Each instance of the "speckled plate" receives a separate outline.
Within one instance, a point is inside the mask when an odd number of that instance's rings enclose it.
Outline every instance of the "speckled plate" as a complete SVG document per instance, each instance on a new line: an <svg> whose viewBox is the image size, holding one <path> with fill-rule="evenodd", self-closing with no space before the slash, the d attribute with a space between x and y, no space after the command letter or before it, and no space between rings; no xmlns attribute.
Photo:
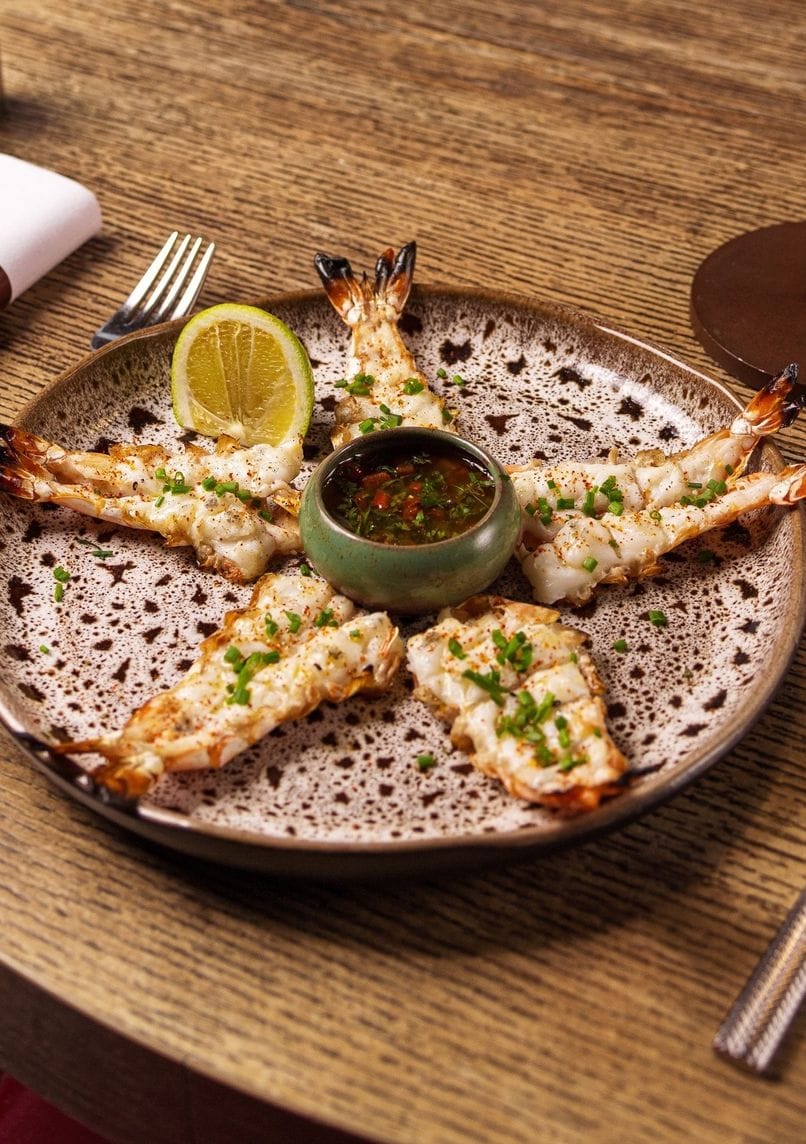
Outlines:
<svg viewBox="0 0 806 1144"><path fill-rule="evenodd" d="M804 620L804 532L802 511L765 510L666 557L664 575L650 582L602 589L593 603L566 616L590 635L592 652L607 685L610 729L633 766L634 780L625 792L587 816L567 817L513 800L451 748L444 728L412 697L405 671L387 697L326 706L295 725L284 726L220 771L166 776L134 812L107 804L71 766L58 763L41 744L56 738L82 739L121 725L131 710L188 669L200 641L251 594L197 568L190 551L165 549L158 537L114 528L59 510L1 498L0 511L0 715L40 768L73 797L126 828L168 847L229 864L292 875L331 878L425 873L488 864L574 842L631 820L700 775L740 738L768 703L794 652ZM420 365L431 379L440 366L464 376L464 389L445 384L465 432L508 464L540 458L605 456L614 444L628 454L650 446L676 451L732 420L738 404L726 389L661 352L568 309L536 301L466 290L416 289L401 325ZM112 440L173 442L182 437L169 410L169 362L179 323L122 339L69 370L26 409L21 424L70 448L102 448ZM325 452L348 335L320 292L275 297L263 303L301 336L315 365L317 400L307 451L306 473ZM528 587L513 564L495 588L528 600ZM73 575L61 604L54 604L52 568L60 564ZM782 462L774 447L764 446L757 464L775 470ZM648 623L647 609L662 609L670 619L664 630ZM414 763L421 752L433 753L438 765L423 774ZM81 540L98 542L114 556L99 561ZM703 564L696 553L706 545L717 557ZM626 637L630 652L618 655L611 645ZM406 630L419 630L432 620L422 616Z"/></svg>

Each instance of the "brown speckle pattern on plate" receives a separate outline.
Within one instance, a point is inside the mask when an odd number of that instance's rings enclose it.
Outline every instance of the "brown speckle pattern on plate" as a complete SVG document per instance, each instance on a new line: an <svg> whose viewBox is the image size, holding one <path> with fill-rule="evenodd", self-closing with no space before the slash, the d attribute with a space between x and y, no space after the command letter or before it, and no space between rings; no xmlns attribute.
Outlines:
<svg viewBox="0 0 806 1144"><path fill-rule="evenodd" d="M325 706L296 725L284 726L220 771L165 776L135 815L122 813L64 782L87 803L157 841L222 861L301 875L410 873L481 862L568 842L628 820L699 773L737 740L763 708L788 664L803 622L803 513L767 509L668 555L661 578L603 590L581 610L564 609L567 620L588 633L594 658L607 685L610 727L636 774L629 790L586 818L568 818L513 800L451 748L444 728L412 696L405 672L387 696ZM90 737L120 726L130 711L188 670L198 643L251 594L197 568L190 550L166 550L160 538L4 497L0 502L0 702L8 722L46 739ZM461 430L506 463L606 456L614 444L626 455L651 446L674 452L731 421L737 406L726 390L660 353L574 312L542 303L469 291L415 290L402 326L419 364L431 380L442 366L450 379L434 382L459 412ZM176 324L113 344L65 375L30 406L22 419L27 428L72 448L102 448L111 441L172 442L186 438L171 416L168 377ZM330 448L328 434L348 336L322 296L312 293L272 299L265 305L297 331L315 364L317 397L302 477ZM529 600L529 588L513 561L494 590ZM72 574L60 604L53 602L53 568L60 564ZM650 608L664 611L669 626L657 629L647 619ZM778 466L777 451L766 445L757 463ZM415 758L427 751L438 765L420 773ZM114 554L101 560L80 539L93 541ZM420 617L402 632L418 631L434 617ZM696 555L705 547L716 557L705 564ZM619 654L612 645L623 638L630 650Z"/></svg>

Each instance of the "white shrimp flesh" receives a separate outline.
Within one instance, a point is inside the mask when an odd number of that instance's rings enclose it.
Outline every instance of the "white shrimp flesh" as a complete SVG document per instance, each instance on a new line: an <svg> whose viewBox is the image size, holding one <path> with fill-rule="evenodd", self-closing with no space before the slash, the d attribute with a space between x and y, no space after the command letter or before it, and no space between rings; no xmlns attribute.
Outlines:
<svg viewBox="0 0 806 1144"><path fill-rule="evenodd" d="M600 516L607 512L651 510L696 499L714 489L725 491L740 478L756 445L763 438L792 423L801 406L791 395L797 383L798 367L793 362L758 392L730 426L706 437L688 449L668 457L659 450L647 450L628 461L567 461L551 464L536 461L526 466L509 468L522 510L524 531L534 544L550 540L570 518L581 515Z"/></svg>
<svg viewBox="0 0 806 1144"><path fill-rule="evenodd" d="M777 472L757 471L740 478L725 492L710 499L702 497L696 503L676 504L660 509L626 510L620 515L606 513L600 518L577 516L567 520L552 539L531 550L522 543L516 553L538 603L551 604L562 601L575 605L586 603L599 583L621 583L657 574L661 569L659 558L686 541L713 529L726 526L745 513L769 505L791 505L806 497L806 465L794 465Z"/></svg>
<svg viewBox="0 0 806 1144"><path fill-rule="evenodd" d="M164 772L220 767L282 723L302 717L324 701L339 702L360 691L379 692L388 688L402 658L404 646L386 613L362 611L319 577L268 573L257 583L250 603L244 610L227 613L222 628L202 642L198 659L176 686L153 697L132 715L120 732L91 740L58 744L54 749L63 754L94 752L108 760L91 774L95 782L113 794L128 799L144 795Z"/></svg>
<svg viewBox="0 0 806 1144"><path fill-rule="evenodd" d="M55 504L114 524L161 533L169 546L192 546L202 567L216 569L235 582L245 583L260 577L274 557L300 551L301 545L297 522L300 494L288 484L299 472L302 456L302 441L298 438L279 446L259 445L241 449L231 438L221 437L214 453L192 444L171 450L157 445L112 445L107 453L69 451L15 426L0 425L0 490L22 499Z"/></svg>
<svg viewBox="0 0 806 1144"><path fill-rule="evenodd" d="M451 726L451 739L457 748L466 751L475 767L502 782L509 793L526 801L578 811L594 808L604 797L617 793L628 763L609 735L605 722L604 687L584 646L587 636L560 623L557 611L493 596L478 596L440 614L438 625L408 640L407 659L417 685L415 694Z"/></svg>
<svg viewBox="0 0 806 1144"><path fill-rule="evenodd" d="M352 332L345 377L340 384L345 393L335 408L335 424L331 437L335 448L370 431L407 426L453 430L453 413L447 409L444 399L432 391L401 336L398 324L411 288L417 245L411 241L396 254L389 248L377 259L374 282L369 281L366 274L357 278L346 259L317 253L314 262L330 302Z"/></svg>

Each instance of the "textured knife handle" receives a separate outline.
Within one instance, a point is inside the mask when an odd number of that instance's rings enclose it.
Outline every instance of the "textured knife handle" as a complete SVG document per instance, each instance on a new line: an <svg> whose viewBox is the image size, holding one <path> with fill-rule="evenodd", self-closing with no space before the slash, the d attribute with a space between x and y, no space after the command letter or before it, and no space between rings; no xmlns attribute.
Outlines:
<svg viewBox="0 0 806 1144"><path fill-rule="evenodd" d="M770 1064L806 993L806 891L803 891L779 930L718 1031L713 1043L715 1050L758 1072L764 1072Z"/></svg>

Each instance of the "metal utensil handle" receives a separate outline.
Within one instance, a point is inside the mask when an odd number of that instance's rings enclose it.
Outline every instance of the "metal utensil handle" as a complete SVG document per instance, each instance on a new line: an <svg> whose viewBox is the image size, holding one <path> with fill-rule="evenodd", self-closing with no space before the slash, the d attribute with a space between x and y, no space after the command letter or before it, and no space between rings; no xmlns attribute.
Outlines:
<svg viewBox="0 0 806 1144"><path fill-rule="evenodd" d="M713 1043L715 1050L760 1073L768 1068L806 993L806 890L804 890L791 910L719 1029Z"/></svg>

